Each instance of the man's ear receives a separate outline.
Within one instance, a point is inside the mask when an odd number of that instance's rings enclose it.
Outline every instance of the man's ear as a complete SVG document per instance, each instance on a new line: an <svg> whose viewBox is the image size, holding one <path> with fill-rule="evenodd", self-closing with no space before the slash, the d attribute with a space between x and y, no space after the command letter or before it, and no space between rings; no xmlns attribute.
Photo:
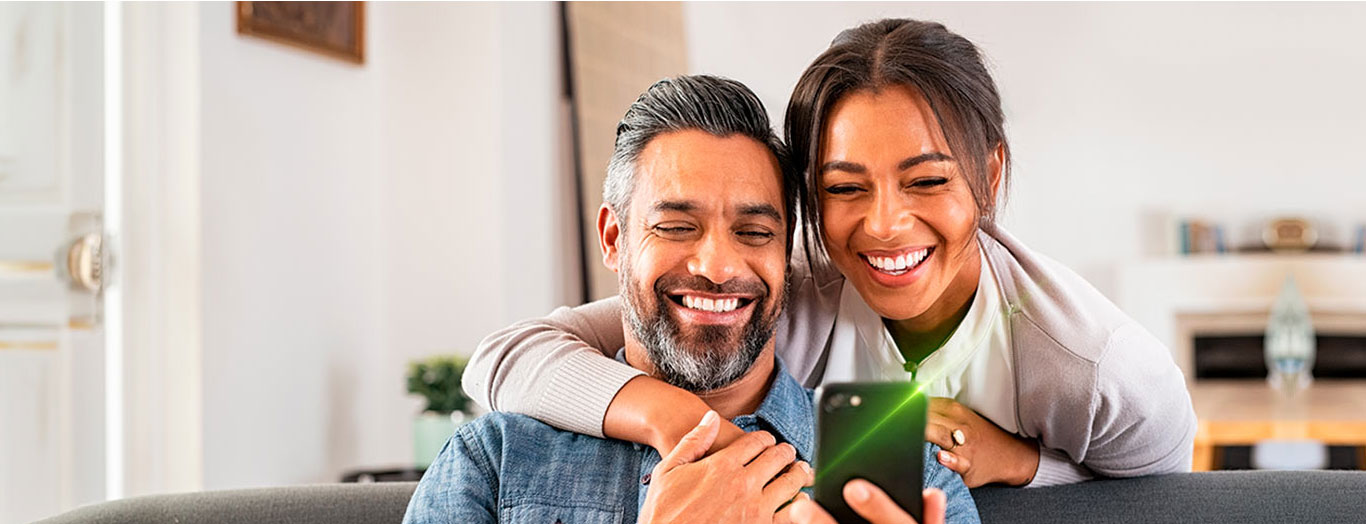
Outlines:
<svg viewBox="0 0 1366 524"><path fill-rule="evenodd" d="M1003 176L1003 168L1005 164L1005 149L1003 143L999 143L989 158L989 169L991 197L991 201L994 205L997 201L1000 186Z"/></svg>
<svg viewBox="0 0 1366 524"><path fill-rule="evenodd" d="M617 244L621 233L621 225L616 214L604 203L600 208L597 220L597 227L600 246L603 256L603 264L614 272L619 272L619 253Z"/></svg>

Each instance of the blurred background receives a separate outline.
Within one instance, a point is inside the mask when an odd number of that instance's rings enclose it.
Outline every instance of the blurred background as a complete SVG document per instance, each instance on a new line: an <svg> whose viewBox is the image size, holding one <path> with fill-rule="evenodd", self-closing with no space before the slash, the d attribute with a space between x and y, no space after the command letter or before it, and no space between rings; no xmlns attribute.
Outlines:
<svg viewBox="0 0 1366 524"><path fill-rule="evenodd" d="M1366 4L784 3L418 3L352 2L56 3L0 3L0 522L28 521L93 501L152 493L327 482L419 474L422 411L444 412L431 389L450 382L424 370L410 380L410 362L434 356L466 356L497 327L616 292L590 234L616 122L640 92L662 76L702 72L736 78L760 94L777 128L799 73L844 28L886 16L937 20L976 43L985 54L1003 97L1016 171L1000 223L1028 245L1076 270L1171 347L1190 384L1202 422L1196 469L1281 466L1361 469L1366 457L1366 180L1366 32ZM1318 349L1306 363L1320 379L1294 395L1268 388L1264 342L1278 298L1288 326L1311 329Z"/></svg>

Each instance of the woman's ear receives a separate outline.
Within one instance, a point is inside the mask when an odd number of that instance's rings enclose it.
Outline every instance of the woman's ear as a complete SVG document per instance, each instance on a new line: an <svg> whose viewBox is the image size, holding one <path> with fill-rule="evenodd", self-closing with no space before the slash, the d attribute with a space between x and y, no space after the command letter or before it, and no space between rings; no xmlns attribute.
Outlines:
<svg viewBox="0 0 1366 524"><path fill-rule="evenodd" d="M989 158L990 193L993 206L998 201L1000 185L1004 176L1003 169L1006 162L1005 155L1005 148L1003 142L998 144Z"/></svg>
<svg viewBox="0 0 1366 524"><path fill-rule="evenodd" d="M602 252L604 265L615 272L619 271L619 251L617 245L621 231L617 215L604 203L600 208L597 220L597 225L600 247Z"/></svg>

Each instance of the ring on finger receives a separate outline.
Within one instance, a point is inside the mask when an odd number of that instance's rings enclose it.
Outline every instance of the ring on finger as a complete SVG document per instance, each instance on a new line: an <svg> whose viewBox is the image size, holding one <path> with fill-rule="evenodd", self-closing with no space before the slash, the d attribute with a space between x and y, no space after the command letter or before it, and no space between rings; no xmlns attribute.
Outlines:
<svg viewBox="0 0 1366 524"><path fill-rule="evenodd" d="M952 450L959 446L966 444L966 438L964 432L960 429L954 429L951 434L953 445L949 448Z"/></svg>

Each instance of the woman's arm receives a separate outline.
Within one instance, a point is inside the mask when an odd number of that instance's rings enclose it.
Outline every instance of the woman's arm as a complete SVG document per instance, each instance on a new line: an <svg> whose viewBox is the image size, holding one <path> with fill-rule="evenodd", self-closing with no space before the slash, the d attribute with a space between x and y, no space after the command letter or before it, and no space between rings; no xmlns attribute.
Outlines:
<svg viewBox="0 0 1366 524"><path fill-rule="evenodd" d="M599 437L605 436L644 444L667 451L710 409L696 395L647 376L642 372L608 357L625 345L621 316L621 299L613 297L574 308L561 307L545 318L522 321L501 330L482 340L463 374L462 387L471 398L488 409L525 414L561 429ZM743 433L731 423L724 423L715 448L723 447Z"/></svg>

